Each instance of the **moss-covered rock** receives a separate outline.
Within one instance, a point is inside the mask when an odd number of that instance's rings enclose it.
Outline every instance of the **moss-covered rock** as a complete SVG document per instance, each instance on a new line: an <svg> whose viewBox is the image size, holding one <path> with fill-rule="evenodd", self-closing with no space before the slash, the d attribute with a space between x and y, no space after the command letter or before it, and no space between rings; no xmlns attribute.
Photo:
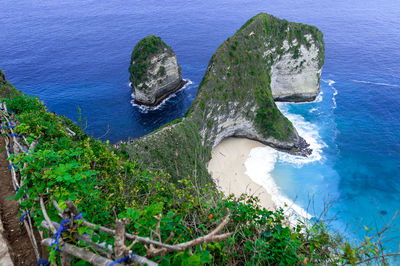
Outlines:
<svg viewBox="0 0 400 266"><path fill-rule="evenodd" d="M151 35L144 38L137 43L132 53L131 59L131 63L129 68L131 85L133 89L135 101L140 104L153 106L158 104L170 94L180 89L185 83L182 79L181 67L178 64L176 55L172 49L159 37Z"/></svg>

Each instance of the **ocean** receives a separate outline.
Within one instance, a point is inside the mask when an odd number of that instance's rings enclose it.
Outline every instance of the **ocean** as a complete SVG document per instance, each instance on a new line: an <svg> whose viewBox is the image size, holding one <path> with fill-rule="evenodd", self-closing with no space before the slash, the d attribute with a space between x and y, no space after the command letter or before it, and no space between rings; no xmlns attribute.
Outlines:
<svg viewBox="0 0 400 266"><path fill-rule="evenodd" d="M111 143L140 137L177 118L182 117L191 104L209 61L218 46L251 17L263 11L288 20L315 25L323 31L326 44L326 58L321 81L321 93L315 102L300 104L281 103L279 106L315 150L310 158L296 157L266 149L257 152L274 157L258 168L264 169L266 178L273 180L281 197L289 199L312 215L317 216L333 201L327 218L332 218L331 227L343 231L346 235L360 239L364 235L363 227L380 228L400 209L400 3L396 0L313 1L309 0L272 1L268 0L192 1L121 1L23 0L19 1L1 0L0 5L0 68L14 85L25 93L38 96L50 110L78 121L80 108L85 122L85 130L94 137ZM155 110L142 110L132 104L128 68L133 47L142 38L150 34L159 35L176 52L184 76L191 83ZM387 238L386 248L396 251L399 247L400 231L392 231ZM400 228L400 217L391 224Z"/></svg>

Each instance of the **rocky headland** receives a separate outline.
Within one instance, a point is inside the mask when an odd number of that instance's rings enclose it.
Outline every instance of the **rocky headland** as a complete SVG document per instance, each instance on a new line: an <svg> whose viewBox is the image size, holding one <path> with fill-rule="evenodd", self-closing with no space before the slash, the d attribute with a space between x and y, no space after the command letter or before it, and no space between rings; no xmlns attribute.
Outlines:
<svg viewBox="0 0 400 266"><path fill-rule="evenodd" d="M125 145L123 149L131 156L152 169L162 169L176 176L198 176L201 180L209 176L206 167L211 157L211 149L215 147L223 140L229 137L245 137L293 154L306 156L311 153L309 146L297 132L290 121L282 114L275 104L275 100L288 101L310 101L319 93L320 75L324 60L324 45L322 32L313 26L281 20L271 15L261 13L247 21L234 35L223 42L211 58L204 77L200 85L195 100L183 119L176 120L152 133ZM172 165L171 158L175 161Z"/></svg>
<svg viewBox="0 0 400 266"><path fill-rule="evenodd" d="M182 71L177 61L176 53L159 37L152 35L150 35L139 41L134 48L131 58L131 63L129 68L131 85L133 90L134 98L136 103L149 106L155 106L171 94L183 87L186 82L182 78Z"/></svg>

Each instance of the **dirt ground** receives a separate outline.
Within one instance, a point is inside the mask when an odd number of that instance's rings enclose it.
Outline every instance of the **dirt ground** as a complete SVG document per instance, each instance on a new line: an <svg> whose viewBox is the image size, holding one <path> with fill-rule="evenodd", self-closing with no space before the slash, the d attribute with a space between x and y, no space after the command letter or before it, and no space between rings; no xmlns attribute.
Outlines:
<svg viewBox="0 0 400 266"><path fill-rule="evenodd" d="M0 138L0 213L0 217L3 223L4 229L4 237L7 239L11 257L16 266L23 265L37 265L37 261L29 238L22 224L19 219L21 215L19 212L19 204L14 200L5 200L9 197L15 194L11 179L10 171L8 168L8 162L5 158L5 144L3 138Z"/></svg>

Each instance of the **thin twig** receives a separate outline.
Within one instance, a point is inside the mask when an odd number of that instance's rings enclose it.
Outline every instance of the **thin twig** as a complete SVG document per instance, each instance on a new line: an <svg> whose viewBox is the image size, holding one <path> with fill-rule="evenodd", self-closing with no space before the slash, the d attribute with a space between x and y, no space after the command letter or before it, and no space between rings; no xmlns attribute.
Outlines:
<svg viewBox="0 0 400 266"><path fill-rule="evenodd" d="M49 225L50 229L51 230L53 234L55 234L57 230L55 228L53 224L52 224L50 219L48 215L44 204L43 197L40 197L40 204L41 208L44 218Z"/></svg>
<svg viewBox="0 0 400 266"><path fill-rule="evenodd" d="M389 253L387 254L379 255L363 260L356 263L356 265L362 264L379 258L389 257L396 256L400 256L400 253Z"/></svg>

